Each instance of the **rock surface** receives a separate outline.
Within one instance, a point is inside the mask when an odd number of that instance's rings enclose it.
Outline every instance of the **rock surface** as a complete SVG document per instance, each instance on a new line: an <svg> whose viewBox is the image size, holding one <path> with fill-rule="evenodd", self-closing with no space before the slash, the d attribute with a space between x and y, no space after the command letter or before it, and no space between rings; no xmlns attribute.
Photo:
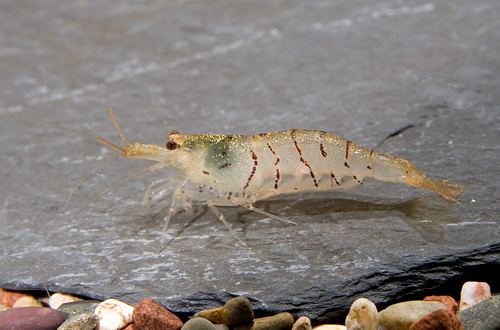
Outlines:
<svg viewBox="0 0 500 330"><path fill-rule="evenodd" d="M499 272L500 236L498 195L500 122L499 63L500 46L497 23L500 12L499 1L392 0L288 1L140 1L3 1L0 25L0 112L18 112L121 143L106 108L110 103L128 140L164 144L171 129L186 133L217 133L250 134L301 127L328 131L375 150L408 159L432 178L450 179L467 187L458 205L421 189L393 184L368 185L350 190L280 196L256 205L296 222L298 226L273 221L241 208L220 208L251 249L243 249L205 205L195 205L193 213L180 212L171 222L164 248L159 240L169 196L153 202L149 217L143 217L142 196L150 182L172 174L168 169L142 175L129 181L95 203L74 214L48 238L40 254L43 278L37 276L37 249L47 233L69 213L148 164L133 160L116 160L92 174L74 194L66 208L65 202L72 189L94 166L79 167L106 148L101 143L47 124L0 115L0 287L22 290L44 289L104 299L114 296L132 305L149 296L175 312L190 312L217 307L236 295L248 295L256 311L269 315L285 310L323 322L342 323L352 300L363 296L378 304L393 300L419 299L439 286L443 295L477 274L494 286Z"/></svg>

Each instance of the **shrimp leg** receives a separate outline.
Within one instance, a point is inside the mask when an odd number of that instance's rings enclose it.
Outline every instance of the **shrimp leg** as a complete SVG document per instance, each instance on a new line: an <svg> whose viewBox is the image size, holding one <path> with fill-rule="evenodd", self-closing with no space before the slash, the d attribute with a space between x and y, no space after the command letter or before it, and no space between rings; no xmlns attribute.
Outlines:
<svg viewBox="0 0 500 330"><path fill-rule="evenodd" d="M246 198L240 197L233 197L232 199L232 203L243 207L247 209L266 216L289 224L298 225L296 222L291 221L286 218L277 216L273 214L253 206L252 202L247 201Z"/></svg>
<svg viewBox="0 0 500 330"><path fill-rule="evenodd" d="M216 206L217 205L215 201L210 199L206 201L208 206L218 218L219 220L223 222L223 223L233 236L234 237L239 241L242 246L248 249L247 245L243 240L232 228L225 218L222 212L220 212Z"/></svg>
<svg viewBox="0 0 500 330"><path fill-rule="evenodd" d="M146 209L145 214L148 215L151 204L151 199L156 195L161 195L163 191L166 186L166 182L172 181L172 177L166 177L161 179L151 182L145 192L142 203L146 205ZM160 188L157 191L153 190L156 185L161 184Z"/></svg>

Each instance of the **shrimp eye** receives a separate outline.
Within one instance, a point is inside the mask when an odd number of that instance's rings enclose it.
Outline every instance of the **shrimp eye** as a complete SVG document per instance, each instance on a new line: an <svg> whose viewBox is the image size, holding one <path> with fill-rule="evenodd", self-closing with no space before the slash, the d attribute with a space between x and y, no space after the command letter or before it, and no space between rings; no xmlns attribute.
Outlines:
<svg viewBox="0 0 500 330"><path fill-rule="evenodd" d="M167 142L165 146L166 148L166 149L170 150L174 150L178 148L178 144L174 141L171 140Z"/></svg>

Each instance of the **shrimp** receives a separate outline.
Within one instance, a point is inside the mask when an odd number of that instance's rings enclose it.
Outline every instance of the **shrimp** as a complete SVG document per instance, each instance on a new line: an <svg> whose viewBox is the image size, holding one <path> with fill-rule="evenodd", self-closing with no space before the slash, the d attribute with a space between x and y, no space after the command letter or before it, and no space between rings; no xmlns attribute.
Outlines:
<svg viewBox="0 0 500 330"><path fill-rule="evenodd" d="M348 188L361 183L366 176L382 181L405 184L431 190L450 200L459 203L454 197L464 190L462 186L445 180L429 179L409 161L361 147L350 141L322 131L298 129L252 135L192 134L185 135L175 131L169 132L169 139L164 146L139 143L129 143L121 131L111 108L109 108L110 115L125 145L119 146L99 137L97 138L110 147L120 152L122 157L149 160L157 163L131 176L131 177L149 170L153 171L168 167L177 168L175 188L163 229L162 242L170 221L183 202L188 208L193 200L205 201L210 209L225 225L236 239L245 246L244 242L233 230L217 206L241 206L269 217L290 223L287 219L272 214L253 206L255 202L275 195L309 191L319 191L340 188ZM159 180L151 184L146 191L144 199L149 201L153 195L162 193L170 188L172 183L167 180Z"/></svg>

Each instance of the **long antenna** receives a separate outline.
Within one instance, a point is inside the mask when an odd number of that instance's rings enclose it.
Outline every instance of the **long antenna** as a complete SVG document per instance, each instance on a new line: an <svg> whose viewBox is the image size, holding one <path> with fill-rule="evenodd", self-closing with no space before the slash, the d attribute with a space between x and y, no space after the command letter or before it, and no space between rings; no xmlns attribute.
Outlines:
<svg viewBox="0 0 500 330"><path fill-rule="evenodd" d="M110 114L115 126L117 129L122 139L127 146L129 144L126 139L119 126L116 120L113 112L111 106L109 106L108 105Z"/></svg>

